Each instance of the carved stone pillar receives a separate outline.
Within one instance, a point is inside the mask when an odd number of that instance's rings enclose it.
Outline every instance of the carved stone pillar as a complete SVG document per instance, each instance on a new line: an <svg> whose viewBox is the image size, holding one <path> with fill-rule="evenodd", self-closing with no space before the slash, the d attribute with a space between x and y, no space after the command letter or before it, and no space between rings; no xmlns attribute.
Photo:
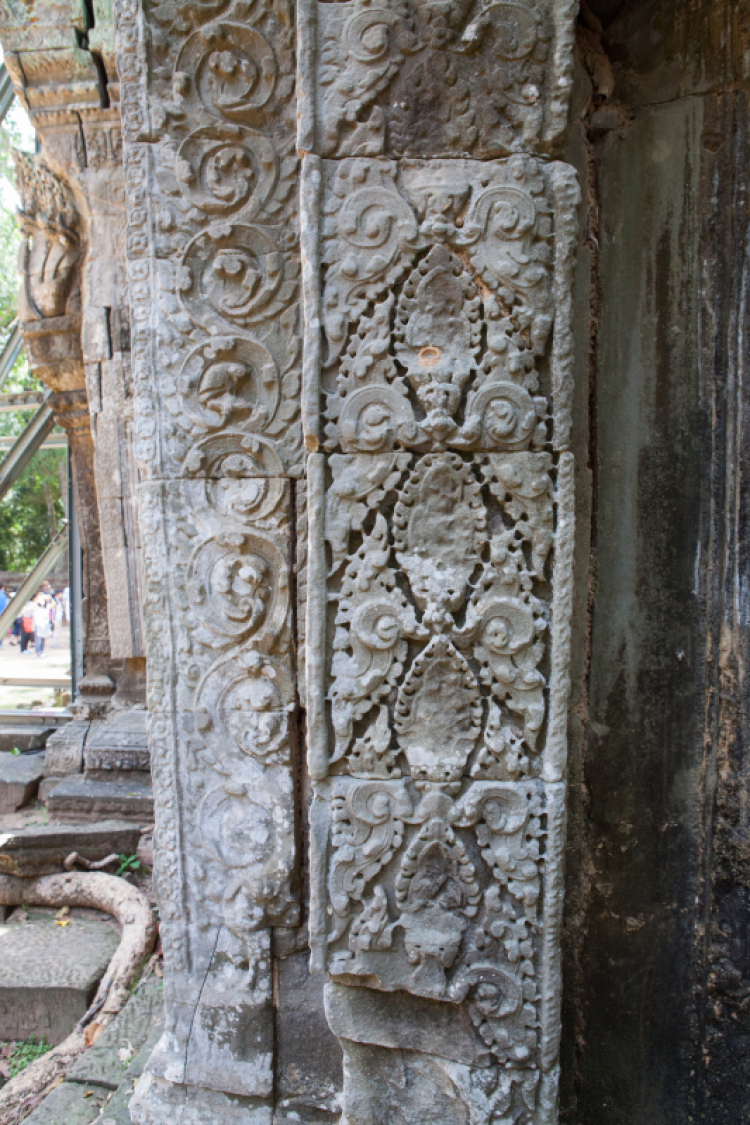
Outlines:
<svg viewBox="0 0 750 1125"><path fill-rule="evenodd" d="M300 136L305 264L305 441L308 458L307 690L309 763L315 794L312 812L310 934L314 967L327 971L326 1014L344 1049L343 1118L346 1125L439 1121L442 1125L551 1125L557 1118L561 976L560 946L573 513L570 414L572 277L579 193L573 168L546 159L565 125L572 66L574 4L543 1L522 5L310 3L301 6Z"/></svg>
<svg viewBox="0 0 750 1125"><path fill-rule="evenodd" d="M273 952L279 944L296 944L289 929L299 923L293 766L296 697L293 636L294 495L304 468L299 404L301 339L299 315L293 31L285 7L221 3L139 11L129 3L119 9L121 101L128 203L136 453L143 477L138 487L143 552L145 632L148 652L150 741L156 810L156 864L165 956L166 1031L130 1104L135 1121L270 1122L273 1109L275 1040Z"/></svg>
<svg viewBox="0 0 750 1125"><path fill-rule="evenodd" d="M120 0L118 30L128 207L138 460L146 478L140 486L160 900L164 926L168 1028L130 1105L136 1122L286 1121L284 1104L272 1100L278 1064L271 1032L271 925L284 934L296 919L289 713L294 701L290 596L295 549L304 644L309 769L316 790L311 814L310 929L314 968L328 973L327 1016L345 1055L345 1124L551 1125L556 1121L572 511L570 307L578 190L572 169L550 159L566 122L575 6L568 0L519 5L298 4L295 107L292 16L287 6L238 2L147 6ZM302 327L297 324L297 211L302 268ZM296 107L301 174L291 153Z"/></svg>
<svg viewBox="0 0 750 1125"><path fill-rule="evenodd" d="M18 306L19 321L31 369L54 393L50 401L55 411L56 421L66 429L70 441L72 480L82 548L82 617L84 664L87 676L106 675L110 654L106 588L103 571L92 438L85 389L85 375L80 340L80 307L79 268L81 252L80 218L71 193L39 156L15 154L17 183L22 202L20 217L24 238L21 254L21 287Z"/></svg>
<svg viewBox="0 0 750 1125"><path fill-rule="evenodd" d="M41 0L31 12L4 10L0 28L7 65L22 103L26 106L42 140L43 158L73 195L80 218L78 226L80 283L77 330L77 362L83 361L94 445L94 465L97 478L102 560L107 583L111 654L115 660L133 658L137 662L125 671L130 684L144 678L141 604L140 545L135 496L137 477L132 440L133 406L130 367L129 301L125 257L125 200L118 104L119 86L114 65L113 25L105 4L67 8Z"/></svg>

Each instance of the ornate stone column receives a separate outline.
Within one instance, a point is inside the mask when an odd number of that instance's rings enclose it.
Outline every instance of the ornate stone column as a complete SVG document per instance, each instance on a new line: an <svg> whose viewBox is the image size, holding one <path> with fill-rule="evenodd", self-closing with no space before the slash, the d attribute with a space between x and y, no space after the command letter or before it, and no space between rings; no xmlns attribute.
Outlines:
<svg viewBox="0 0 750 1125"><path fill-rule="evenodd" d="M145 629L148 655L150 739L156 808L156 859L165 961L167 1028L130 1105L134 1121L271 1122L276 1081L273 953L279 944L294 947L299 908L296 869L294 613L294 510L304 466L299 406L301 351L294 82L294 32L286 6L219 3L139 10L127 2L119 7L119 61L126 178L134 366L136 453L143 477L138 489L143 548Z"/></svg>
<svg viewBox="0 0 750 1125"><path fill-rule="evenodd" d="M326 1014L345 1051L343 1117L346 1125L439 1121L442 1125L549 1125L557 1119L562 881L573 514L570 414L572 274L579 194L573 169L548 159L566 123L575 5L544 0L524 5L305 3L300 6L300 134L305 264L305 441L308 457L309 543L307 621L308 760L314 783L311 854L313 966L328 973Z"/></svg>
<svg viewBox="0 0 750 1125"><path fill-rule="evenodd" d="M137 472L133 455L132 424L133 410L125 236L126 218L118 102L119 86L114 65L113 25L106 4L65 8L42 1L30 12L8 8L2 13L0 30L7 65L22 104L27 108L42 141L43 159L72 193L81 220L78 225L80 284L76 350L79 363L83 362L94 446L94 466L97 478L101 552L109 597L107 603L112 658L132 660L126 672L132 694L135 679L144 679L141 609L140 545L135 496Z"/></svg>
<svg viewBox="0 0 750 1125"><path fill-rule="evenodd" d="M571 0L541 0L523 5L300 3L296 13L297 61L289 7L226 1L153 7L120 0L118 29L128 209L139 487L158 831L157 856L167 967L168 1029L130 1106L137 1123L289 1120L274 1093L270 929L289 940L297 915L290 717L295 701L291 596L296 560L311 778L310 935L315 970L328 973L327 1016L346 1056L343 1124L550 1125L556 1120L560 988L559 960L573 516L570 428L571 296L578 190L572 169L552 159L566 122L574 11ZM302 269L302 324L297 306L298 223ZM295 108L300 174L291 151Z"/></svg>
<svg viewBox="0 0 750 1125"><path fill-rule="evenodd" d="M57 422L66 429L70 443L73 486L82 547L82 609L84 662L87 676L107 675L110 654L106 588L103 571L92 438L85 389L85 373L80 341L80 264L82 253L80 216L71 193L39 156L15 154L17 185L22 202L20 217L24 238L21 253L21 287L18 306L19 322L32 371L54 392L51 401Z"/></svg>

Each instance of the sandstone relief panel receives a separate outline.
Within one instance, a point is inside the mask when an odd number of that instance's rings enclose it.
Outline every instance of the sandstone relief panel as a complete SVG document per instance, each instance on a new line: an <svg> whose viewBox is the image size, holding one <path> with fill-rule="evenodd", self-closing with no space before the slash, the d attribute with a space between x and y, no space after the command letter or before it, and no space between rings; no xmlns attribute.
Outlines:
<svg viewBox="0 0 750 1125"><path fill-rule="evenodd" d="M126 179L130 199L128 237L133 318L136 454L143 477L139 490L144 573L144 613L149 672L150 738L157 812L157 871L166 957L167 1029L132 1104L134 1121L161 1122L165 1113L201 1112L209 1091L232 1094L239 1121L270 1121L274 1079L272 936L300 924L292 741L296 700L293 627L294 481L304 473L300 414L301 326L299 316L293 29L284 5L163 5L120 9L119 36Z"/></svg>
<svg viewBox="0 0 750 1125"><path fill-rule="evenodd" d="M348 0L342 4L328 0L304 0L312 3L317 36L317 56L313 82L315 101L315 150L326 156L476 156L481 158L549 150L566 125L568 95L572 80L572 5L546 0L504 3L481 0L461 0L451 3L430 3L423 0Z"/></svg>
<svg viewBox="0 0 750 1125"><path fill-rule="evenodd" d="M570 300L578 191L571 169L543 158L563 129L570 76L571 4L413 6L216 3L120 5L118 31L129 226L135 401L153 762L158 822L157 864L167 963L167 1030L131 1103L135 1121L225 1120L222 1096L230 1093L238 1122L287 1121L274 1099L272 957L299 920L293 780L297 699L305 701L314 799L311 812L310 939L314 969L328 974L326 1013L345 1058L344 1117L348 1125L389 1120L552 1125L556 1105L572 484L568 439L571 353Z"/></svg>
<svg viewBox="0 0 750 1125"><path fill-rule="evenodd" d="M344 1116L347 1125L384 1121L540 1125L556 1121L560 999L559 926L561 901L572 508L570 303L579 193L572 168L538 158L565 114L566 62L548 45L565 41L570 13L499 4L470 17L455 5L392 10L322 3L316 7L318 49L303 106L300 143L311 140L302 173L306 334L304 412L309 457L306 658L309 768L313 777L311 946L314 967L327 973L326 1014L345 1051ZM488 74L494 76L496 100L477 95ZM539 103L522 103L532 84ZM502 118L498 101L517 107Z"/></svg>

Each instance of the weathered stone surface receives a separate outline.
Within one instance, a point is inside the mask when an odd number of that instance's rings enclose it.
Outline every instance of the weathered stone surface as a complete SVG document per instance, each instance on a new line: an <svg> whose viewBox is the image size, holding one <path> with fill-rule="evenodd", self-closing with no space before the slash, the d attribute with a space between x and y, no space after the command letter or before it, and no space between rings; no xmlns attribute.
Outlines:
<svg viewBox="0 0 750 1125"><path fill-rule="evenodd" d="M6 924L0 924L0 1039L28 1039L30 1035L43 1036L52 1044L58 1043L68 1035L90 1004L98 983L119 943L118 929L107 921L73 916L65 926L58 925L53 912L17 911ZM27 922L18 921L17 917L27 917Z"/></svg>
<svg viewBox="0 0 750 1125"><path fill-rule="evenodd" d="M150 762L147 731L147 712L143 710L129 710L117 712L105 722L94 724L85 741L84 764L87 775L94 776L99 772L106 774L112 771L132 772L149 770Z"/></svg>
<svg viewBox="0 0 750 1125"><path fill-rule="evenodd" d="M64 860L74 851L84 859L95 862L113 853L131 855L136 853L140 836L140 829L127 822L112 820L92 824L64 827L49 825L0 832L0 873L25 877L38 876L64 871Z"/></svg>
<svg viewBox="0 0 750 1125"><path fill-rule="evenodd" d="M3 754L0 758L0 812L11 812L23 806L35 796L44 772L44 757L37 752L20 755Z"/></svg>
<svg viewBox="0 0 750 1125"><path fill-rule="evenodd" d="M104 782L79 775L63 779L47 795L47 807L50 815L62 823L75 823L83 820L93 822L109 818L125 820L143 825L153 823L153 793L149 774L137 773L130 775L117 776Z"/></svg>
<svg viewBox="0 0 750 1125"><path fill-rule="evenodd" d="M49 737L55 733L57 728L53 727L44 727L30 724L16 726L4 724L0 729L0 752L18 750L22 752L44 748Z"/></svg>
<svg viewBox="0 0 750 1125"><path fill-rule="evenodd" d="M40 1105L24 1120L34 1125L88 1125L98 1119L108 1091L103 1087L95 1086L84 1087L66 1081L51 1091Z"/></svg>
<svg viewBox="0 0 750 1125"><path fill-rule="evenodd" d="M308 19L318 25L302 47L311 57L305 61L314 74L315 129L309 128L317 151L325 155L370 157L384 152L400 156L502 156L514 152L537 152L549 149L565 127L572 68L573 23L576 8L569 0L536 0L520 5L484 5L468 1L448 6L429 6L418 2L389 0L374 9L363 0L334 5L311 0ZM301 147L311 147L305 135Z"/></svg>
<svg viewBox="0 0 750 1125"><path fill-rule="evenodd" d="M47 741L45 748L44 770L46 778L53 777L57 778L82 772L83 767L83 749L90 723L73 721L52 734Z"/></svg>
<svg viewBox="0 0 750 1125"><path fill-rule="evenodd" d="M209 10L142 7L120 0L118 34L129 225L136 425L152 760L156 799L156 867L166 964L166 1030L133 1099L133 1116L142 1125L178 1116L214 1125L226 1094L263 1101L236 1105L237 1120L267 1113L275 1090L283 1120L335 1112L339 1072L299 1046L308 1005L320 1018L320 992L301 980L299 1003L283 1000L274 1045L270 927L296 925L294 609L303 614L310 771L316 783L311 860L311 936L315 965L341 981L416 999L411 1015L435 1013L418 1050L407 1051L415 1111L426 1109L440 1066L459 1068L443 1085L462 1119L483 1125L512 1107L517 1124L552 1125L557 1077L560 907L572 512L570 430L571 286L578 190L569 167L542 162L564 125L572 61L572 3L444 9L299 5L296 70L291 23L278 6L223 3ZM449 1040L452 1009L468 1062L436 1062L428 1046ZM370 1113L380 1093L350 1086L344 1116ZM361 1027L362 1050L394 1054L365 1040L388 1035L388 1019ZM275 976L286 997L296 963L282 957ZM295 108L302 180L292 150ZM377 1069L360 1068L363 1085L378 1083ZM482 1069L495 1075L480 1100ZM378 1120L399 1120L395 1103Z"/></svg>
<svg viewBox="0 0 750 1125"><path fill-rule="evenodd" d="M178 1120L181 1125L205 1125L209 1122L221 1122L225 1125L272 1125L273 1111L270 1104L257 1099L234 1096L197 1087L173 1084L152 1076L147 1072L139 1082L130 1103L131 1119L139 1125L162 1125L166 1121Z"/></svg>
<svg viewBox="0 0 750 1125"><path fill-rule="evenodd" d="M66 1073L66 1080L82 1083L92 1083L115 1090L124 1082L126 1075L137 1079L142 1071L136 1074L132 1069L148 1040L151 1050L164 1030L164 1005L163 982L155 977L151 977L139 987L114 1021L85 1053L78 1058ZM130 1056L124 1062L120 1053Z"/></svg>
<svg viewBox="0 0 750 1125"><path fill-rule="evenodd" d="M342 1081L342 1056L340 1047L326 1019L323 1003L323 977L319 974L310 974L309 951L302 950L278 960L276 964L278 998L276 1019L277 1067L275 1122L282 1112L281 1121L308 1120L317 1125L316 1111L322 1114L320 1121L326 1121L337 1112Z"/></svg>

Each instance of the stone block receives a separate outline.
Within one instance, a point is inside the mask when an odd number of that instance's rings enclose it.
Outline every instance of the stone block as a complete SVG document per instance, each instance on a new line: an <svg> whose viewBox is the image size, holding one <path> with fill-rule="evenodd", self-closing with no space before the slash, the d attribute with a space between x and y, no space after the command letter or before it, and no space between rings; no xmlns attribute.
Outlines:
<svg viewBox="0 0 750 1125"><path fill-rule="evenodd" d="M98 1119L108 1091L103 1087L83 1086L65 1082L52 1090L43 1101L24 1121L29 1125L88 1125Z"/></svg>
<svg viewBox="0 0 750 1125"><path fill-rule="evenodd" d="M343 1080L341 1047L327 1023L323 1006L323 994L325 979L322 974L311 974L309 968L309 951L303 950L276 961L278 995L276 1032L277 1038L277 1087L278 1107L291 1116L296 1111L306 1123L311 1110L332 1113L336 1110Z"/></svg>
<svg viewBox="0 0 750 1125"><path fill-rule="evenodd" d="M273 1111L269 1102L255 1098L245 1098L191 1086L177 1085L145 1074L138 1084L130 1104L131 1120L138 1125L164 1125L168 1122L179 1121L180 1125L272 1125Z"/></svg>
<svg viewBox="0 0 750 1125"><path fill-rule="evenodd" d="M53 1044L62 1042L91 1004L97 986L119 943L117 928L105 919L73 916L66 926L58 925L53 911L40 911L17 913L0 927L0 1039L28 1039L32 1034Z"/></svg>
<svg viewBox="0 0 750 1125"><path fill-rule="evenodd" d="M13 725L0 725L0 752L6 751L10 752L16 749L23 752L44 748L49 737L55 732L56 728L49 726L41 726L34 724Z"/></svg>
<svg viewBox="0 0 750 1125"><path fill-rule="evenodd" d="M113 853L131 855L137 851L140 834L139 828L127 822L112 820L98 823L66 827L51 825L0 832L0 874L28 877L46 875L64 870L64 859L73 852L92 862L98 861Z"/></svg>
<svg viewBox="0 0 750 1125"><path fill-rule="evenodd" d="M335 983L325 985L325 1006L327 1019L331 1029L340 1038L396 1049L412 1049L467 1065L483 1065L482 1059L487 1053L474 1029L468 1012L458 1005L411 995L405 992L381 993L368 988L345 986Z"/></svg>
<svg viewBox="0 0 750 1125"><path fill-rule="evenodd" d="M38 752L21 755L0 755L0 813L12 812L26 804L36 795L44 770L43 758Z"/></svg>
<svg viewBox="0 0 750 1125"><path fill-rule="evenodd" d="M73 721L51 734L46 744L45 751L45 777L61 777L82 772L83 767L83 749L89 726L89 722Z"/></svg>
<svg viewBox="0 0 750 1125"><path fill-rule="evenodd" d="M93 771L148 771L150 763L147 728L147 712L143 710L130 710L119 713L106 722L92 724L84 747L84 763L87 774L91 776Z"/></svg>
<svg viewBox="0 0 750 1125"><path fill-rule="evenodd" d="M152 976L138 988L116 1019L84 1054L80 1056L68 1070L66 1076L68 1080L83 1083L94 1083L114 1090L120 1086L127 1075L139 1078L147 1059L147 1054L136 1064L147 1041L152 1049L164 1029L164 1010L163 981ZM124 1063L120 1055L121 1051L131 1053ZM138 1069L138 1075L133 1075L133 1068Z"/></svg>
<svg viewBox="0 0 750 1125"><path fill-rule="evenodd" d="M86 821L90 822L111 817L145 825L153 822L153 797L150 776L140 772L129 777L121 776L105 781L88 778L81 775L63 779L47 796L47 807L50 815L63 823Z"/></svg>

